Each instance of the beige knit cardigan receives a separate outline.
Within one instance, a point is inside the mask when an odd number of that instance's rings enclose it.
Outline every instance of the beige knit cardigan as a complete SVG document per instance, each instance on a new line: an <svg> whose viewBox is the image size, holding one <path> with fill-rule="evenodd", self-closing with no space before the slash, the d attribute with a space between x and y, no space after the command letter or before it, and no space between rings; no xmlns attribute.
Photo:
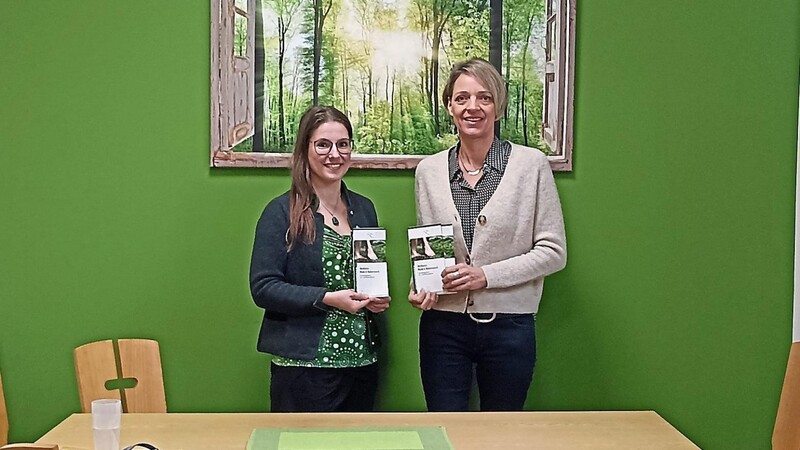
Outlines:
<svg viewBox="0 0 800 450"><path fill-rule="evenodd" d="M487 288L466 293L441 295L434 309L455 312L508 313L534 313L538 311L545 276L561 270L566 265L566 238L560 202L548 158L537 149L512 144L512 150L503 176L494 194L480 213L475 228L471 254L467 250L461 226L461 220L453 201L449 183L448 150L442 151L421 161L416 170L416 200L418 225L442 223L454 225L456 259L458 263L466 262L483 269L487 282Z"/></svg>

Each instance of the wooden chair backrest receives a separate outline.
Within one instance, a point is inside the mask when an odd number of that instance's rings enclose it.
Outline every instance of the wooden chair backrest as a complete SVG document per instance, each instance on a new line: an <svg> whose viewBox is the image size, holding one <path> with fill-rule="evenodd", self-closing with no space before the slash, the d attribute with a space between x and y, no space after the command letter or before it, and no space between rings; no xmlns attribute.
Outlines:
<svg viewBox="0 0 800 450"><path fill-rule="evenodd" d="M800 342L794 342L791 347L776 419L772 440L772 450L800 450Z"/></svg>
<svg viewBox="0 0 800 450"><path fill-rule="evenodd" d="M0 446L3 446L8 443L8 436L9 426L7 410L3 388L2 381L2 377L0 374Z"/></svg>
<svg viewBox="0 0 800 450"><path fill-rule="evenodd" d="M86 344L75 349L74 354L77 381L82 412L87 413L91 412L91 402L96 399L107 398L121 399L124 413L166 413L166 399L158 341L143 339L119 339L117 343L118 354L115 355L115 346L111 340L101 341ZM136 379L136 385L132 388L106 389L106 382L111 380L128 379Z"/></svg>
<svg viewBox="0 0 800 450"><path fill-rule="evenodd" d="M4 393L2 382L2 377L0 374L0 450L59 450L59 445L27 444L8 444L8 435L9 425Z"/></svg>

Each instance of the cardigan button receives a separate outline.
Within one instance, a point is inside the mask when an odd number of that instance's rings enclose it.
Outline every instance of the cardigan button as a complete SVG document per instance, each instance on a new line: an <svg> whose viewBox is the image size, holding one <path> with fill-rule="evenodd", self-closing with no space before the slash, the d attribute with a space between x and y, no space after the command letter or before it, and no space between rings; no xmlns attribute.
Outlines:
<svg viewBox="0 0 800 450"><path fill-rule="evenodd" d="M484 215L480 215L478 218L478 223L483 226L484 225L485 225L487 220L485 216Z"/></svg>
<svg viewBox="0 0 800 450"><path fill-rule="evenodd" d="M469 255L468 254L465 258L465 263L468 265L472 264L471 263L471 259Z"/></svg>
<svg viewBox="0 0 800 450"><path fill-rule="evenodd" d="M471 300L471 298L468 302L468 306L474 306L474 300Z"/></svg>

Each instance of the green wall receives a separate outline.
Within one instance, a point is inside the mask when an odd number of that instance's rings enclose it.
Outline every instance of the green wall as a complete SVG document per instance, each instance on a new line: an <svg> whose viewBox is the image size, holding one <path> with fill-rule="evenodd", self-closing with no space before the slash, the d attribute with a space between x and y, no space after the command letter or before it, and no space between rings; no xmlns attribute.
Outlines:
<svg viewBox="0 0 800 450"><path fill-rule="evenodd" d="M795 0L754 3L746 0L656 2L608 0L579 2L574 172L557 174L569 239L569 267L548 279L539 320L539 362L528 406L540 410L654 409L704 449L768 448L790 342L800 9ZM42 1L0 3L0 363L8 401L12 441L33 440L78 408L71 349L89 341L114 337L152 337L161 342L169 408L173 411L264 411L267 406L267 358L254 350L261 315L248 296L247 274L254 223L267 200L288 188L285 170L212 170L207 167L209 134L209 9L207 1ZM380 410L419 410L424 408L417 367L416 312L405 301L408 272L403 234L413 220L413 173L352 170L350 186L372 197L390 234L391 286L395 302L389 313L389 341Z"/></svg>

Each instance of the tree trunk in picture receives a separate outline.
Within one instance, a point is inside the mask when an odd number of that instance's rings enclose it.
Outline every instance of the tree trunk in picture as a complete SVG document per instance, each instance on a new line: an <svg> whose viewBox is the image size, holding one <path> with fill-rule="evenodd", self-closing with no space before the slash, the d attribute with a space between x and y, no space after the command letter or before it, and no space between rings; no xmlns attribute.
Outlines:
<svg viewBox="0 0 800 450"><path fill-rule="evenodd" d="M290 91L292 94L292 103L290 111L292 115L295 115L298 107L297 103L299 96L300 85L299 80L300 64L299 60L295 60L295 63L293 71L291 88Z"/></svg>
<svg viewBox="0 0 800 450"><path fill-rule="evenodd" d="M343 107L342 110L347 116L348 113L347 109L348 105L348 96L347 73L348 73L347 60L343 55L340 56L341 76L342 102Z"/></svg>
<svg viewBox="0 0 800 450"><path fill-rule="evenodd" d="M285 131L285 116L284 93L284 65L286 42L286 28L285 23L282 17L278 17L278 24L279 47L278 62L278 102L279 116L278 125L279 145L282 150L286 142Z"/></svg>
<svg viewBox="0 0 800 450"><path fill-rule="evenodd" d="M287 111L286 98L287 92L285 87L287 42L291 40L291 25L295 14L301 6L302 0L258 0L261 1L266 1L270 8L274 13L278 44L277 78L276 82L277 86L277 144L282 151L287 143L286 131L288 127L286 123L290 111ZM258 18L261 18L262 14L259 11Z"/></svg>
<svg viewBox="0 0 800 450"><path fill-rule="evenodd" d="M361 122L361 126L366 125L367 101L368 95L367 96L368 89L365 83L364 77L362 74L361 78L362 98Z"/></svg>
<svg viewBox="0 0 800 450"><path fill-rule="evenodd" d="M358 56L354 57L356 63L361 72L362 97L362 103L364 105L364 113L366 113L366 105L372 106L372 71L371 67L372 59L372 44L373 40L371 34L375 28L375 23L378 19L377 10L379 3L372 0L353 0L352 3L356 13L356 19L361 27L361 48ZM363 74L368 75L368 85L364 84ZM364 88L369 85L369 89Z"/></svg>
<svg viewBox="0 0 800 450"><path fill-rule="evenodd" d="M431 75L430 73L431 85L430 91L431 99L431 106L434 123L434 131L437 136L441 135L440 130L439 110L435 95L438 93L439 53L439 49L441 38L440 34L437 30L434 34L431 55Z"/></svg>
<svg viewBox="0 0 800 450"><path fill-rule="evenodd" d="M399 106L400 126L401 142L405 142L406 138L406 130L404 117L405 117L404 109L403 104L403 84L402 79L399 86L398 97Z"/></svg>
<svg viewBox="0 0 800 450"><path fill-rule="evenodd" d="M314 27L313 50L313 63L312 86L312 105L319 105L319 87L321 62L322 36L325 20L332 7L332 0L329 0L323 13L323 0L314 0Z"/></svg>
<svg viewBox="0 0 800 450"><path fill-rule="evenodd" d="M264 149L266 152L267 146L272 144L272 124L271 113L269 119L266 124L264 134L264 142L266 143ZM266 111L272 111L272 96L266 96L266 103L265 107ZM269 92L270 90L269 80L265 76L265 92Z"/></svg>
<svg viewBox="0 0 800 450"><path fill-rule="evenodd" d="M520 91L520 87L518 84L515 86L516 92L516 104L514 120L514 126L515 130L519 130L519 121L521 110L523 107L523 101L520 95L521 95Z"/></svg>
<svg viewBox="0 0 800 450"><path fill-rule="evenodd" d="M368 70L368 104L371 108L372 106L374 101L373 76L373 72L371 68L371 66Z"/></svg>
<svg viewBox="0 0 800 450"><path fill-rule="evenodd" d="M524 71L523 73L523 78L521 90L521 98L520 100L522 104L522 119L523 145L528 146L528 113L524 103L526 93L525 78Z"/></svg>
<svg viewBox="0 0 800 450"><path fill-rule="evenodd" d="M385 86L384 85L385 95L385 100L388 102L386 103L390 102L389 85L389 69L387 65L386 69Z"/></svg>
<svg viewBox="0 0 800 450"><path fill-rule="evenodd" d="M265 62L265 57L263 27L263 6L261 0L256 0L255 29L255 38L254 71L255 87L254 122L253 151L265 151L265 113L264 109L265 103L265 91L266 77L264 76ZM267 126L267 132L270 126Z"/></svg>
<svg viewBox="0 0 800 450"><path fill-rule="evenodd" d="M330 73L328 78L330 86L329 86L331 98L328 99L328 103L333 106L344 112L345 108L343 103L337 106L336 103L336 91L335 93L337 82L336 78L335 73Z"/></svg>
<svg viewBox="0 0 800 450"><path fill-rule="evenodd" d="M430 87L430 76L429 61L427 57L423 57L423 62L424 72L420 74L420 78L422 89L422 93L425 100L426 106L432 118L433 112L432 107Z"/></svg>
<svg viewBox="0 0 800 450"><path fill-rule="evenodd" d="M320 59L321 53L321 47L320 43L321 39L321 27L319 26L321 19L322 0L314 0L314 19L313 42L312 81L312 105L318 105L319 77Z"/></svg>
<svg viewBox="0 0 800 450"><path fill-rule="evenodd" d="M520 100L522 104L523 117L523 127L524 145L528 147L528 113L525 101L527 89L526 90L527 78L527 65L529 44L532 33L533 23L533 15L531 14L528 18L528 22L522 53L522 67L521 76L522 92Z"/></svg>
<svg viewBox="0 0 800 450"><path fill-rule="evenodd" d="M505 46L504 53L506 57L505 70L505 82L506 92L510 92L509 88L511 77L511 50L510 46L511 42L511 24L505 24L506 29L505 38L502 44ZM504 121L507 127L508 125L508 107L504 112Z"/></svg>
<svg viewBox="0 0 800 450"><path fill-rule="evenodd" d="M414 1L417 8L419 29L423 31L421 38L420 46L424 48L430 43L431 39L428 33L428 29L432 31L430 27L430 14L434 8L434 5L429 5L423 0ZM433 116L433 109L432 94L430 88L430 59L426 56L421 56L422 68L419 74L420 78L421 93L431 117ZM431 0L434 2L438 0Z"/></svg>
<svg viewBox="0 0 800 450"><path fill-rule="evenodd" d="M451 0L445 6L445 1L434 0L433 4L432 19L433 30L431 52L430 77L431 82L430 91L431 106L434 120L434 131L437 136L441 135L438 103L437 99L438 95L439 75L439 53L441 45L443 31L453 11L454 6L457 0Z"/></svg>
<svg viewBox="0 0 800 450"><path fill-rule="evenodd" d="M391 140L395 138L395 102L396 80L396 71L392 76L391 92L390 101L390 130L389 134Z"/></svg>

